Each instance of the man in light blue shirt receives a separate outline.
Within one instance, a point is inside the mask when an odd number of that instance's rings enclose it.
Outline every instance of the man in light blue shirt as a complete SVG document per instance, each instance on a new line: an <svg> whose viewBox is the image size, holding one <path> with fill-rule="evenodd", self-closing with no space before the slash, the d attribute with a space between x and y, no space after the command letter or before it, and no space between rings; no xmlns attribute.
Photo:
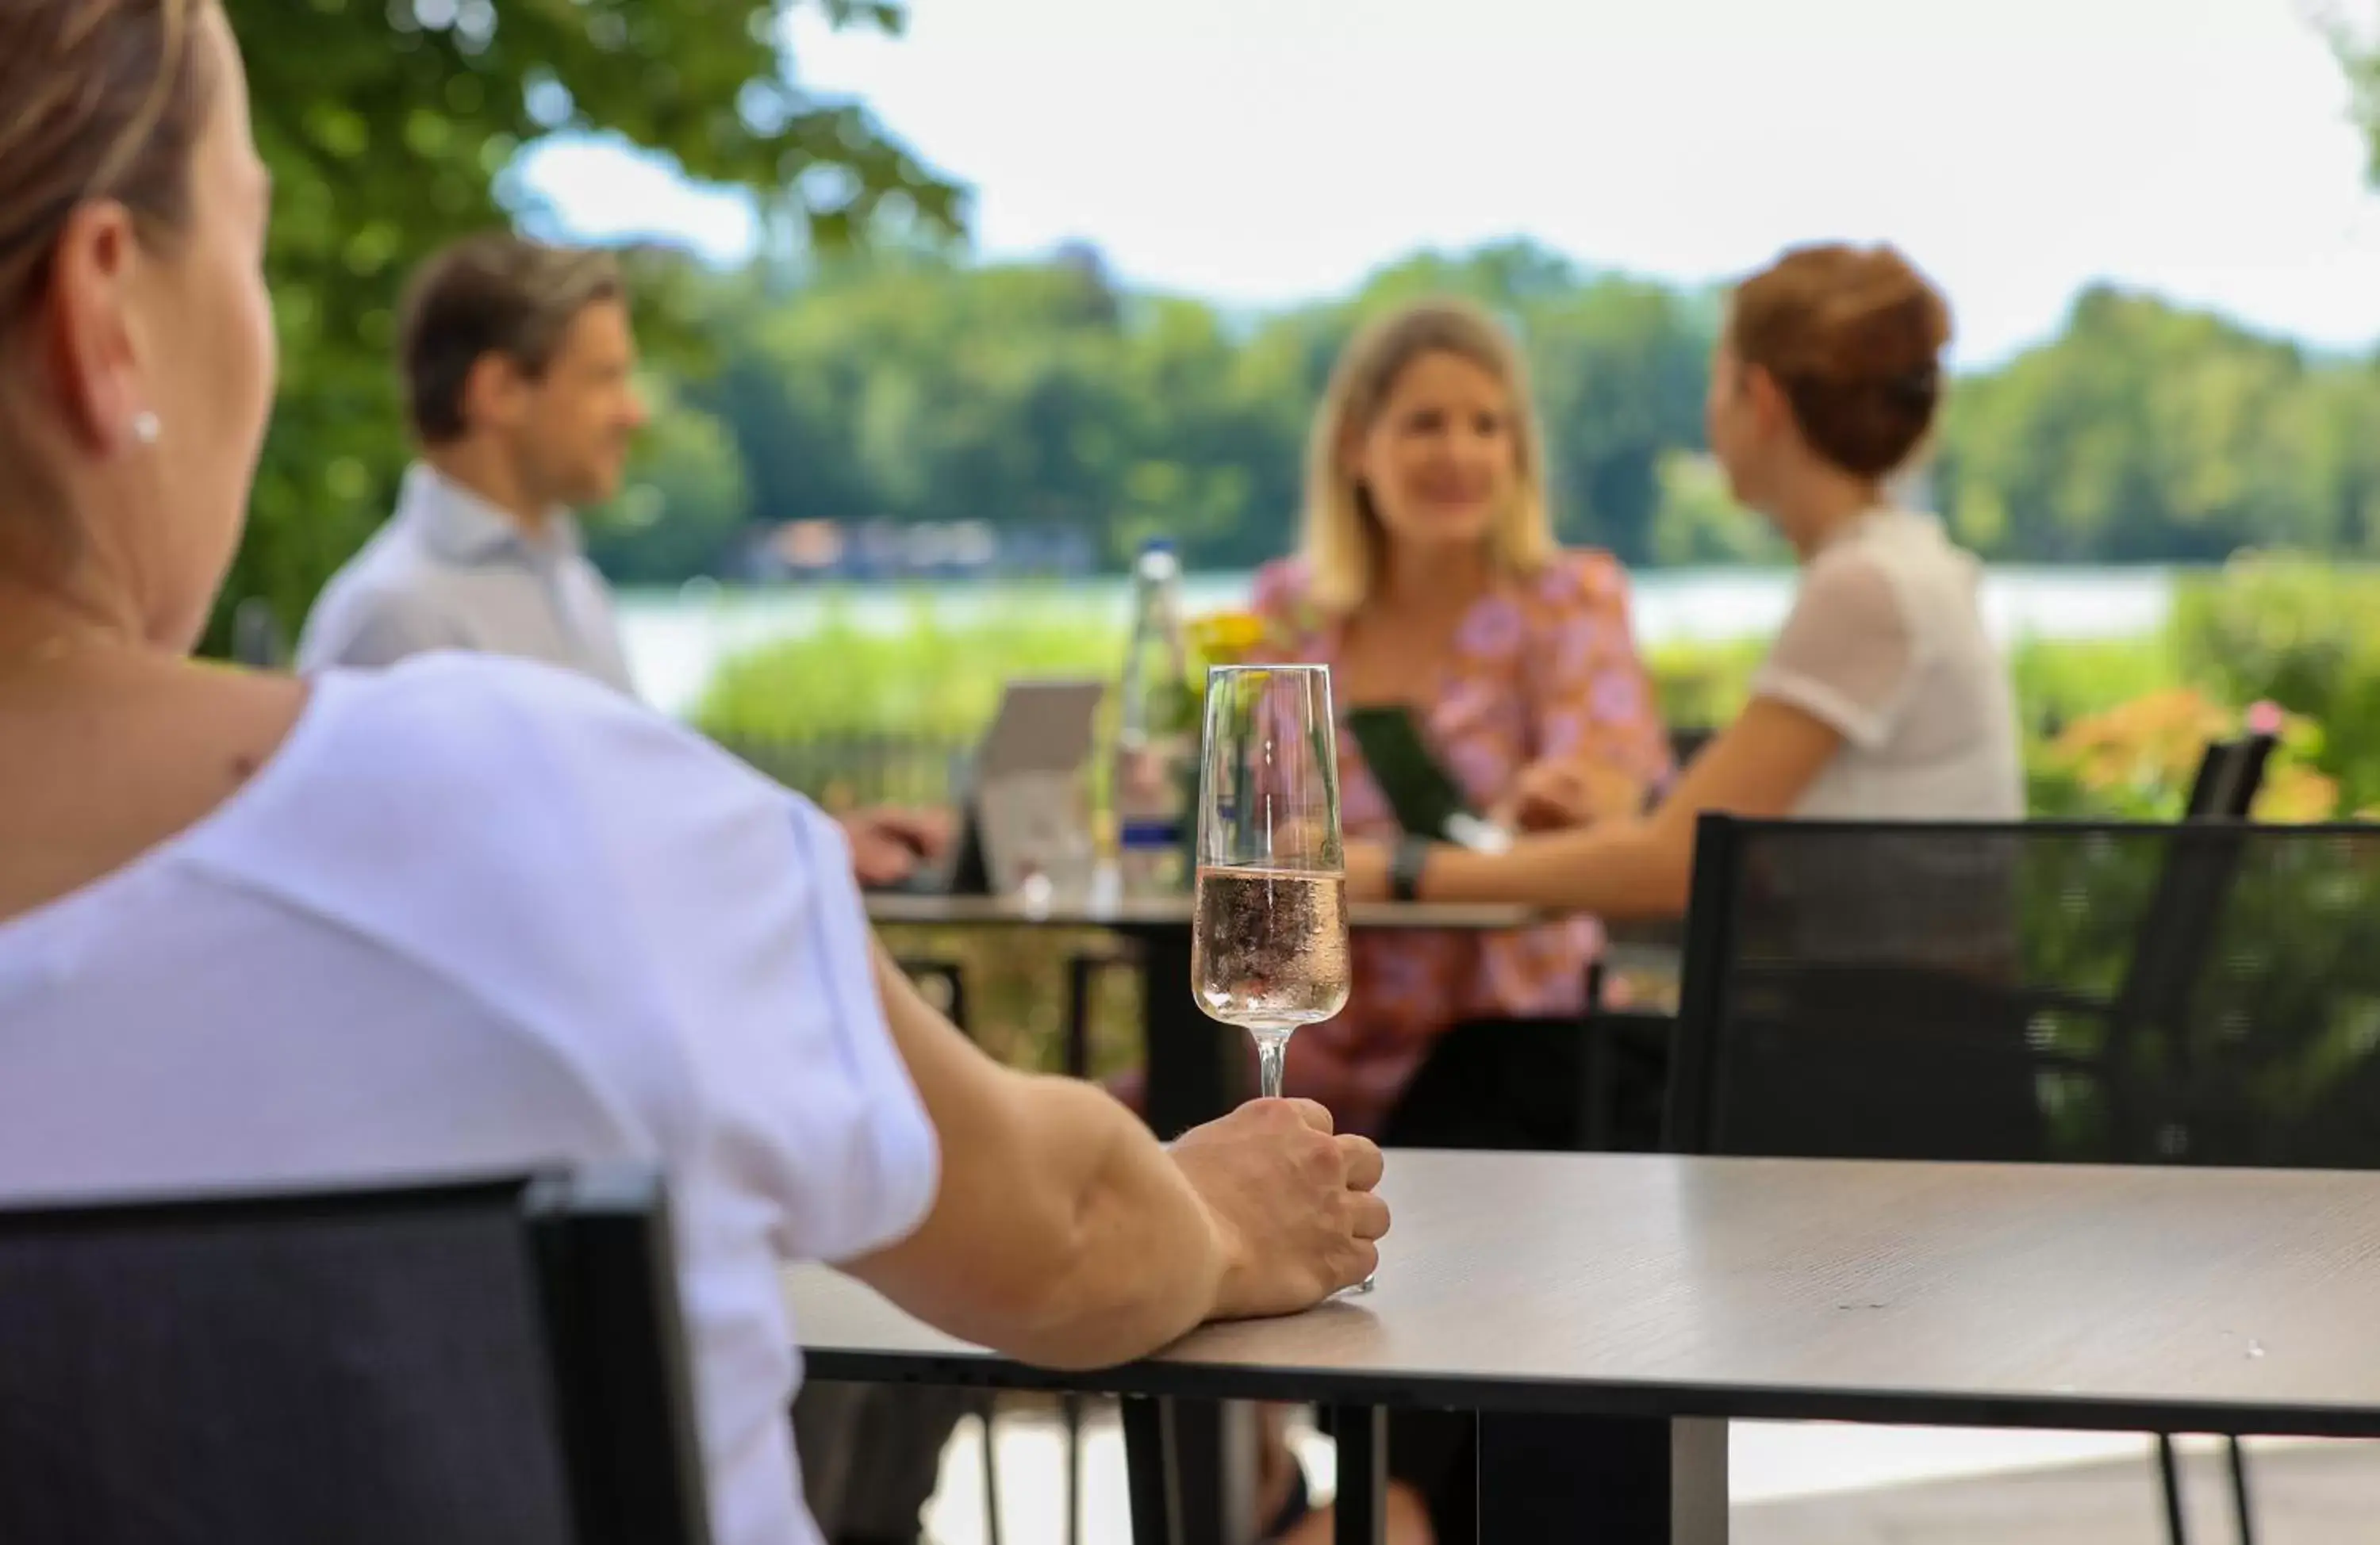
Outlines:
<svg viewBox="0 0 2380 1545"><path fill-rule="evenodd" d="M649 416L634 383L638 357L624 277L612 257L493 234L466 240L430 260L410 287L402 310L399 348L407 414L419 452L391 520L329 583L308 618L298 650L298 668L382 667L416 653L452 648L526 658L577 670L631 695L635 691L608 585L584 552L572 510L602 502L618 492L634 442ZM896 882L949 839L948 823L930 814L874 810L844 820L859 878L872 885Z"/></svg>
<svg viewBox="0 0 2380 1545"><path fill-rule="evenodd" d="M403 309L400 344L407 405L421 459L407 476L395 518L329 584L309 619L299 646L300 668L386 665L414 653L454 647L523 657L578 670L626 693L633 690L607 586L583 552L572 511L616 494L647 413L633 381L638 359L624 279L612 257L492 235L465 241L431 260L411 286Z"/></svg>
<svg viewBox="0 0 2380 1545"><path fill-rule="evenodd" d="M582 549L574 518L556 511L535 532L427 460L408 469L394 517L330 584L310 616L299 647L300 668L382 666L418 653L451 648L518 656L577 670L628 694L635 693L607 586Z"/></svg>

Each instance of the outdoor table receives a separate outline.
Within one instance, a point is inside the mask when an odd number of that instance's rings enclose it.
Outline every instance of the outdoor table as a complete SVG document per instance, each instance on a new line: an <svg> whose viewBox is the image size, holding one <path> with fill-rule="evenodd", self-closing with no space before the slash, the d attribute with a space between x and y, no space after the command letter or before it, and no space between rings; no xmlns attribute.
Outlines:
<svg viewBox="0 0 2380 1545"><path fill-rule="evenodd" d="M1482 1413L1481 1531L1498 1540L1495 1430L1499 1415L1572 1414L1669 1424L1672 1438L1666 1515L1602 1538L1706 1545L1726 1538L1726 1418L2380 1437L2380 1176L2337 1172L1731 1159L1658 1155L1397 1153L1383 1189L1396 1213L1376 1289L1291 1318L1205 1327L1148 1360L1093 1373L1059 1373L1020 1366L929 1330L861 1286L818 1267L792 1270L786 1290L815 1376L1127 1395L1127 1421L1160 1423L1173 1399L1313 1401L1331 1408L1340 1444L1340 1541L1378 1541L1386 1407L1456 1408ZM1169 1512L1164 1475L1135 1486L1135 1540L1156 1545Z"/></svg>

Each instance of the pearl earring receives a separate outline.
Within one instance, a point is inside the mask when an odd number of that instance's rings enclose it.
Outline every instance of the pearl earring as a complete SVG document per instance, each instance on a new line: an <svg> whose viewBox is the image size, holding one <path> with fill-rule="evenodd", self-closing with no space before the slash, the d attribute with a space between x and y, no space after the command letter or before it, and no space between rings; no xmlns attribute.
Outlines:
<svg viewBox="0 0 2380 1545"><path fill-rule="evenodd" d="M135 441L144 447L156 445L162 436L162 421L153 411L142 410L134 416L130 424L130 431Z"/></svg>

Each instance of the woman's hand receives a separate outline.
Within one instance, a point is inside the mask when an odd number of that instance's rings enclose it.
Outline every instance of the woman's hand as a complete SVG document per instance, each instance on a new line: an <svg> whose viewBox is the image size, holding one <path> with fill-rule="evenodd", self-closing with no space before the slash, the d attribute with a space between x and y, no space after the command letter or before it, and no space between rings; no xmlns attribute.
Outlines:
<svg viewBox="0 0 2380 1545"><path fill-rule="evenodd" d="M1219 1120L1193 1129L1170 1145L1171 1156L1206 1209L1223 1270L1209 1315L1221 1320L1294 1313L1366 1279L1378 1267L1378 1242L1390 1225L1389 1209L1376 1192L1384 1168L1378 1147L1360 1136L1335 1134L1329 1111L1311 1100L1252 1101Z"/></svg>
<svg viewBox="0 0 2380 1545"><path fill-rule="evenodd" d="M1522 831L1544 831L1587 825L1598 820L1629 818L1641 813L1645 786L1626 774L1611 768L1566 761L1543 761L1524 767L1497 815L1500 825Z"/></svg>
<svg viewBox="0 0 2380 1545"><path fill-rule="evenodd" d="M1390 891L1390 879L1393 849L1389 845L1371 839L1356 839L1345 842L1344 852L1348 899L1351 903L1381 901L1389 899Z"/></svg>

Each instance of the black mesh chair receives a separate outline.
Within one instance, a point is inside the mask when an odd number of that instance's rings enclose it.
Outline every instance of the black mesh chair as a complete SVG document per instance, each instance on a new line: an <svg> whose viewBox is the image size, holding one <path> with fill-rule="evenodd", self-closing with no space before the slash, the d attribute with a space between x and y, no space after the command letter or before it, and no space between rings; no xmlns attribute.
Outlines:
<svg viewBox="0 0 2380 1545"><path fill-rule="evenodd" d="M1582 1063L1585 1106L1575 1123L1582 1147L1599 1150L1648 1148L1658 1144L1667 1084L1671 1017L1654 1011L1608 1008L1604 1003L1600 963L1589 972L1587 1050ZM2277 742L2270 734L2252 734L2208 744L2201 759L2182 814L2189 820L2244 819L2249 815ZM1681 765L1711 736L1709 731L1675 731ZM1691 750L1684 744L1689 736L1696 738ZM1563 1088L1583 1087L1565 1079Z"/></svg>
<svg viewBox="0 0 2380 1545"><path fill-rule="evenodd" d="M502 1179L403 1189L82 1205L0 1213L0 1539L75 1545L706 1545L710 1536L661 1185L650 1173Z"/></svg>
<svg viewBox="0 0 2380 1545"><path fill-rule="evenodd" d="M2194 823L2179 826L1754 823L1712 816L1700 826L1669 1117L1669 1145L1680 1151L1767 1155L2380 1168L2380 829ZM2164 1446L2168 1527L2185 1538L2169 1446ZM2249 1530L2244 1468L2234 1467L2235 1505Z"/></svg>

